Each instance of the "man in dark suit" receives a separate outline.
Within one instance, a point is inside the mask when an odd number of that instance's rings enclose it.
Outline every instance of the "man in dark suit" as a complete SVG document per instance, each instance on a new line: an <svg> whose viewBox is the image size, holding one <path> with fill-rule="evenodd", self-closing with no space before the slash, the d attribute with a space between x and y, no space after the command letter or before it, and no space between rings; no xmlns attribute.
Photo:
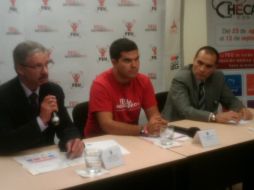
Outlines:
<svg viewBox="0 0 254 190"><path fill-rule="evenodd" d="M75 127L72 122L64 105L64 94L62 88L58 85L48 81L48 66L53 63L49 56L49 51L39 43L31 41L26 41L17 45L13 51L14 65L17 76L9 81L8 81L0 86L0 153L6 153L13 152L35 147L53 144L55 133L59 137L60 141L59 145L63 150L67 151L67 155L71 158L77 157L82 154L84 146L80 138L80 134ZM51 122L53 112L57 112L60 123L56 126Z"/></svg>
<svg viewBox="0 0 254 190"><path fill-rule="evenodd" d="M210 121L222 123L226 123L230 121L239 122L240 119L252 119L252 113L247 109L243 105L233 94L224 81L224 76L222 72L215 70L218 63L219 55L216 49L210 46L204 46L199 49L194 57L193 64L186 66L176 74L172 81L171 87L169 91L166 103L163 112L163 116L171 121L183 119L188 119L202 121ZM221 105L229 111L223 112L216 112L220 103Z"/></svg>

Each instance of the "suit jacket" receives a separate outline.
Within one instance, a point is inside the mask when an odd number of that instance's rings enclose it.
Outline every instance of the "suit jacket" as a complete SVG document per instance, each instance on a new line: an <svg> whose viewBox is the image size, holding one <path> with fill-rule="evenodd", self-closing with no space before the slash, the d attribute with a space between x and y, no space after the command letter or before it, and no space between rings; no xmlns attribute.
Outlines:
<svg viewBox="0 0 254 190"><path fill-rule="evenodd" d="M64 95L63 91L59 85L49 82L44 84L40 87L39 96L39 105L45 96L50 94L56 96L59 110L58 115L60 119L60 126L53 126L50 122L47 129L42 132L37 122L36 117L32 112L31 107L24 91L19 81L18 77L13 79L0 86L0 152L9 152L16 151L45 145L54 144L54 138L55 132L60 140L61 147L65 147L65 143L69 140L73 138L80 137L79 133L73 124L64 105Z"/></svg>
<svg viewBox="0 0 254 190"><path fill-rule="evenodd" d="M163 116L171 121L183 119L188 119L202 121L208 121L209 116L211 112L216 113L218 109L219 104L221 103L223 107L224 107L230 110L238 111L245 106L236 98L226 84L224 80L224 76L222 72L217 71L208 78L205 82L205 110L198 109L198 87L196 83L196 80L192 71L192 65L188 65L178 72L173 79L168 95L165 106L162 113Z"/></svg>

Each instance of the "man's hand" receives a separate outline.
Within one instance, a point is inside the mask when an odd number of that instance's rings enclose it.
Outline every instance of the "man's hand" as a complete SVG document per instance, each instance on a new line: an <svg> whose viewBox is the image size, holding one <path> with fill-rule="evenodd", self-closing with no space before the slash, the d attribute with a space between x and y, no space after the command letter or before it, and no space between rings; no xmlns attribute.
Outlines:
<svg viewBox="0 0 254 190"><path fill-rule="evenodd" d="M229 121L233 121L237 123L240 121L241 117L240 113L238 113L233 111L229 111L227 112L223 112L216 114L216 122L221 123L228 123Z"/></svg>
<svg viewBox="0 0 254 190"><path fill-rule="evenodd" d="M167 121L160 116L154 116L153 118L152 116L147 125L148 134L152 135L157 136L160 134L160 127L167 124L169 122Z"/></svg>
<svg viewBox="0 0 254 190"><path fill-rule="evenodd" d="M57 101L56 97L52 95L47 95L49 96L45 96L41 104L40 109L40 115L39 115L41 119L45 125L50 121L52 114L52 112L57 111L58 111Z"/></svg>
<svg viewBox="0 0 254 190"><path fill-rule="evenodd" d="M241 114L241 119L246 120L251 120L253 117L253 115L250 110L246 108L242 108L239 113Z"/></svg>
<svg viewBox="0 0 254 190"><path fill-rule="evenodd" d="M84 144L82 140L78 138L74 139L72 139L68 141L66 145L67 151L67 157L71 159L81 156L83 152L84 146Z"/></svg>

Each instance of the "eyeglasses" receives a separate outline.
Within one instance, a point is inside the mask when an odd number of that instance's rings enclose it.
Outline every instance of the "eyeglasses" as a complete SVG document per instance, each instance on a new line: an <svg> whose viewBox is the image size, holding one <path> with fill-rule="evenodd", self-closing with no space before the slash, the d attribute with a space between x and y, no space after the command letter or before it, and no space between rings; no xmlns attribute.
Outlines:
<svg viewBox="0 0 254 190"><path fill-rule="evenodd" d="M19 64L25 67L33 69L38 71L42 71L44 69L42 68L47 68L47 69L52 67L54 64L53 60L48 61L46 64L41 64L33 65L21 64L21 63Z"/></svg>

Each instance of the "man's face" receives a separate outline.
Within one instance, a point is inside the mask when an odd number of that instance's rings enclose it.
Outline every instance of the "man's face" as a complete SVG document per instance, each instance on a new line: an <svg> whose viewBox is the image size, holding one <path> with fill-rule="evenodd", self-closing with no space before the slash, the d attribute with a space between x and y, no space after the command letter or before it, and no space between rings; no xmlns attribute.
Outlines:
<svg viewBox="0 0 254 190"><path fill-rule="evenodd" d="M140 64L139 59L139 55L138 50L132 50L134 51L123 52L121 53L121 57L117 60L112 60L117 79L121 82L127 82L132 79L136 77L138 73Z"/></svg>
<svg viewBox="0 0 254 190"><path fill-rule="evenodd" d="M192 70L195 76L196 80L205 80L214 73L214 72L216 68L216 55L208 53L207 53L203 50L201 50L197 56L198 57L194 58Z"/></svg>
<svg viewBox="0 0 254 190"><path fill-rule="evenodd" d="M18 70L19 75L21 80L29 89L34 90L44 83L48 82L48 64L50 63L49 54L45 52L36 52L28 57L23 65L19 65Z"/></svg>

